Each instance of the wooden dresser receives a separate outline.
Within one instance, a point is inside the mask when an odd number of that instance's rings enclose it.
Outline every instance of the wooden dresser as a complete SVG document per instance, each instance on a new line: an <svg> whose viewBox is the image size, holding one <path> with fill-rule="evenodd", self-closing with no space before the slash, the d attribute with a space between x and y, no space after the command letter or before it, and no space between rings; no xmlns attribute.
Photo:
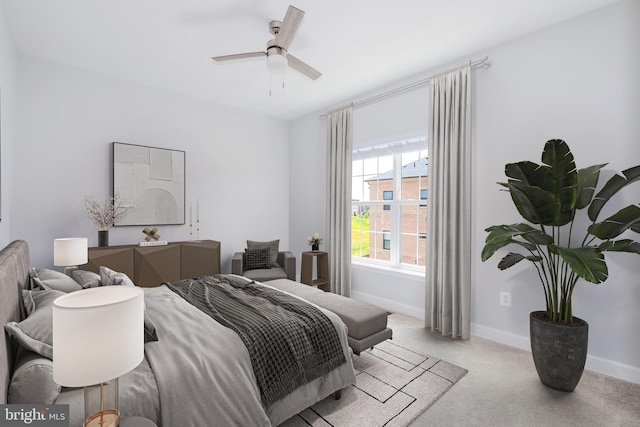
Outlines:
<svg viewBox="0 0 640 427"><path fill-rule="evenodd" d="M127 274L137 286L148 287L157 286L164 282L173 282L185 278L216 274L220 274L220 242L211 240L202 240L198 241L172 242L162 246L147 246L129 245L88 248L88 263L78 267L79 268L99 273L99 267L104 266L116 271Z"/></svg>

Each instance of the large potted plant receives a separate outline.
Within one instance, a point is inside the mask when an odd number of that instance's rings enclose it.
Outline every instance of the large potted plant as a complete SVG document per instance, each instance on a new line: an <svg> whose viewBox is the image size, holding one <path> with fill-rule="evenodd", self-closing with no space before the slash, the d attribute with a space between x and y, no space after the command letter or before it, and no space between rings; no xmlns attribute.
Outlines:
<svg viewBox="0 0 640 427"><path fill-rule="evenodd" d="M563 140L547 141L542 154L542 166L529 161L507 164L504 171L509 180L498 184L508 190L519 213L528 222L493 226L486 229L488 233L481 257L484 262L505 246L517 247L518 251L506 253L497 265L500 270L509 268L524 260L530 261L535 268L545 294L546 310L530 313L530 328L532 352L536 369L542 382L556 390L573 391L583 373L587 351L588 323L572 315L572 293L580 279L597 284L605 281L609 275L604 252L623 252L640 254L640 243L628 238L618 238L628 230L640 233L640 206L633 204L604 219L598 218L608 201L624 187L640 179L640 164L611 177L597 193L600 170L607 164L600 164L577 170L570 147Z"/></svg>

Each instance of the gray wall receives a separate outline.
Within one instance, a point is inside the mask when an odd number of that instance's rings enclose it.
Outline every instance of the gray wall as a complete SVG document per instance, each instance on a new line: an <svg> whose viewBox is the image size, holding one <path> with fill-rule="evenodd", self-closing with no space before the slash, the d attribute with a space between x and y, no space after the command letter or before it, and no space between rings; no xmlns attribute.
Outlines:
<svg viewBox="0 0 640 427"><path fill-rule="evenodd" d="M1 216L0 229L0 248L4 246L11 241L11 206L10 201L13 183L13 163L11 159L13 149L16 145L15 116L15 106L17 90L16 74L17 60L3 4L0 6L0 212Z"/></svg>
<svg viewBox="0 0 640 427"><path fill-rule="evenodd" d="M13 220L11 238L27 240L30 244L33 265L43 267L52 265L52 242L55 237L87 236L91 245L97 245L97 229L80 209L79 203L86 193L103 199L111 195L111 142L115 141L186 151L186 184L187 220L190 203L200 203L200 237L222 241L221 250L223 271L230 272L230 259L234 251L243 250L246 239L261 240L281 239L281 245L287 248L289 237L289 159L288 126L284 122L152 88L126 82L83 70L21 55L18 62L19 76L18 123L19 141L11 160L18 165L12 200ZM110 245L129 244L143 240L142 226L110 228ZM176 241L189 239L188 226L158 226L162 239Z"/></svg>
<svg viewBox="0 0 640 427"><path fill-rule="evenodd" d="M488 55L493 65L490 69L474 71L473 139L472 330L474 334L529 350L528 313L544 307L544 295L533 270L525 266L502 272L496 268L498 257L482 264L480 254L486 235L483 229L494 224L518 222L519 217L507 194L500 192L496 182L504 179L504 164L525 159L539 162L545 140L556 138L566 139L572 149L579 167L609 161L603 178L640 162L640 122L637 118L640 110L640 25L640 2L633 0L619 3L507 43L461 58L459 63ZM640 383L640 347L635 338L640 327L640 311L636 309L640 298L640 262L635 255L615 254L607 257L610 270L610 279L601 286L580 282L574 296L574 314L590 322L590 347L586 367ZM308 152L326 155L326 134L320 112L295 120L291 125L292 175L291 200L304 200L304 211L312 211L318 219L316 223L300 217L301 209L292 205L291 241L303 248L306 234L324 226L324 210L326 194L325 174L318 176L295 173L300 166L311 161ZM400 312L424 316L424 279L413 276L353 267L354 296ZM388 120L381 106L380 114L363 114L354 128L376 127ZM408 98L403 102L393 99L381 101L394 106L387 111L415 115L416 104ZM637 184L617 198L617 208L638 201L639 190ZM512 308L499 306L499 291L512 292ZM427 76L440 70L426 70L420 76Z"/></svg>

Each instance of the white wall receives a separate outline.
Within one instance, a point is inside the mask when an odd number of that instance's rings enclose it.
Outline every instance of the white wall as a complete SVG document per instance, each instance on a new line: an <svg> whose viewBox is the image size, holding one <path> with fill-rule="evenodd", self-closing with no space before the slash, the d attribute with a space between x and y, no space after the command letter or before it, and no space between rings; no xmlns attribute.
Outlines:
<svg viewBox="0 0 640 427"><path fill-rule="evenodd" d="M525 159L539 162L544 142L552 138L564 138L572 149L579 167L608 161L609 165L603 173L603 183L612 173L640 163L640 84L637 78L640 72L640 1L622 2L496 47L461 58L460 62L488 55L493 67L474 71L473 142L472 330L474 334L528 349L528 312L544 308L544 296L533 271L524 266L504 272L496 268L498 257L482 264L480 254L486 235L483 229L494 224L518 222L519 218L508 195L500 191L496 183L504 179L504 164ZM640 323L640 282L640 261L634 254L607 255L610 272L610 279L600 286L580 282L574 296L574 314L590 322L590 336L588 368L640 383L640 347L636 338ZM316 176L296 172L314 159L313 153L325 153L325 132L319 122L322 111L294 121L291 126L292 156L292 177L291 200L303 199L305 211L314 213L317 222L292 214L291 239L303 244L305 234L324 225L325 187L316 183L326 179L324 171ZM415 277L367 271L354 267L353 278L354 296L406 314L424 313L424 289L419 295L421 283ZM638 201L639 188L637 183L617 199L615 209ZM499 306L499 292L504 290L512 292L512 308ZM415 106L408 102L404 104L393 103L396 112L413 114ZM314 198L307 196L309 190L323 193ZM367 124L385 120L384 116L374 117ZM422 75L428 75L437 70L427 70ZM292 212L302 213L292 206Z"/></svg>
<svg viewBox="0 0 640 427"><path fill-rule="evenodd" d="M11 198L13 183L12 176L13 162L10 161L13 149L16 144L15 121L15 101L17 94L16 72L17 62L16 55L5 11L4 4L0 4L0 219L0 247L6 246L11 240Z"/></svg>
<svg viewBox="0 0 640 427"><path fill-rule="evenodd" d="M12 239L26 239L30 245L33 266L43 267L52 266L52 242L55 237L88 236L90 245L97 245L97 229L80 209L79 202L88 193L104 199L111 194L112 179L111 142L115 141L186 151L186 206L199 199L201 227L200 237L221 241L223 272L230 272L230 259L234 251L243 250L246 239L259 240L281 239L281 245L287 248L289 239L289 147L288 126L285 122L134 84L79 69L19 55L18 145L11 161L21 166L16 172L12 209ZM137 243L143 238L142 226L110 228L110 245ZM188 226L158 226L162 238L170 241L189 240Z"/></svg>

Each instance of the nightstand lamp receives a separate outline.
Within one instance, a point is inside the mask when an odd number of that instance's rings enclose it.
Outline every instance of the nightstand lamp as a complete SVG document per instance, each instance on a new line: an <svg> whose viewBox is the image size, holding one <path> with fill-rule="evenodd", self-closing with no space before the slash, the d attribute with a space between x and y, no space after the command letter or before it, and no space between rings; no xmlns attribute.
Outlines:
<svg viewBox="0 0 640 427"><path fill-rule="evenodd" d="M127 286L105 286L76 291L57 298L53 305L53 380L62 386L75 387L84 387L85 411L85 427L113 427L118 426L120 416L118 400L118 378L137 367L144 358L144 294L140 288Z"/></svg>
<svg viewBox="0 0 640 427"><path fill-rule="evenodd" d="M54 266L64 266L66 275L70 275L73 270L77 269L78 265L86 264L88 260L88 238L60 238L54 240Z"/></svg>

